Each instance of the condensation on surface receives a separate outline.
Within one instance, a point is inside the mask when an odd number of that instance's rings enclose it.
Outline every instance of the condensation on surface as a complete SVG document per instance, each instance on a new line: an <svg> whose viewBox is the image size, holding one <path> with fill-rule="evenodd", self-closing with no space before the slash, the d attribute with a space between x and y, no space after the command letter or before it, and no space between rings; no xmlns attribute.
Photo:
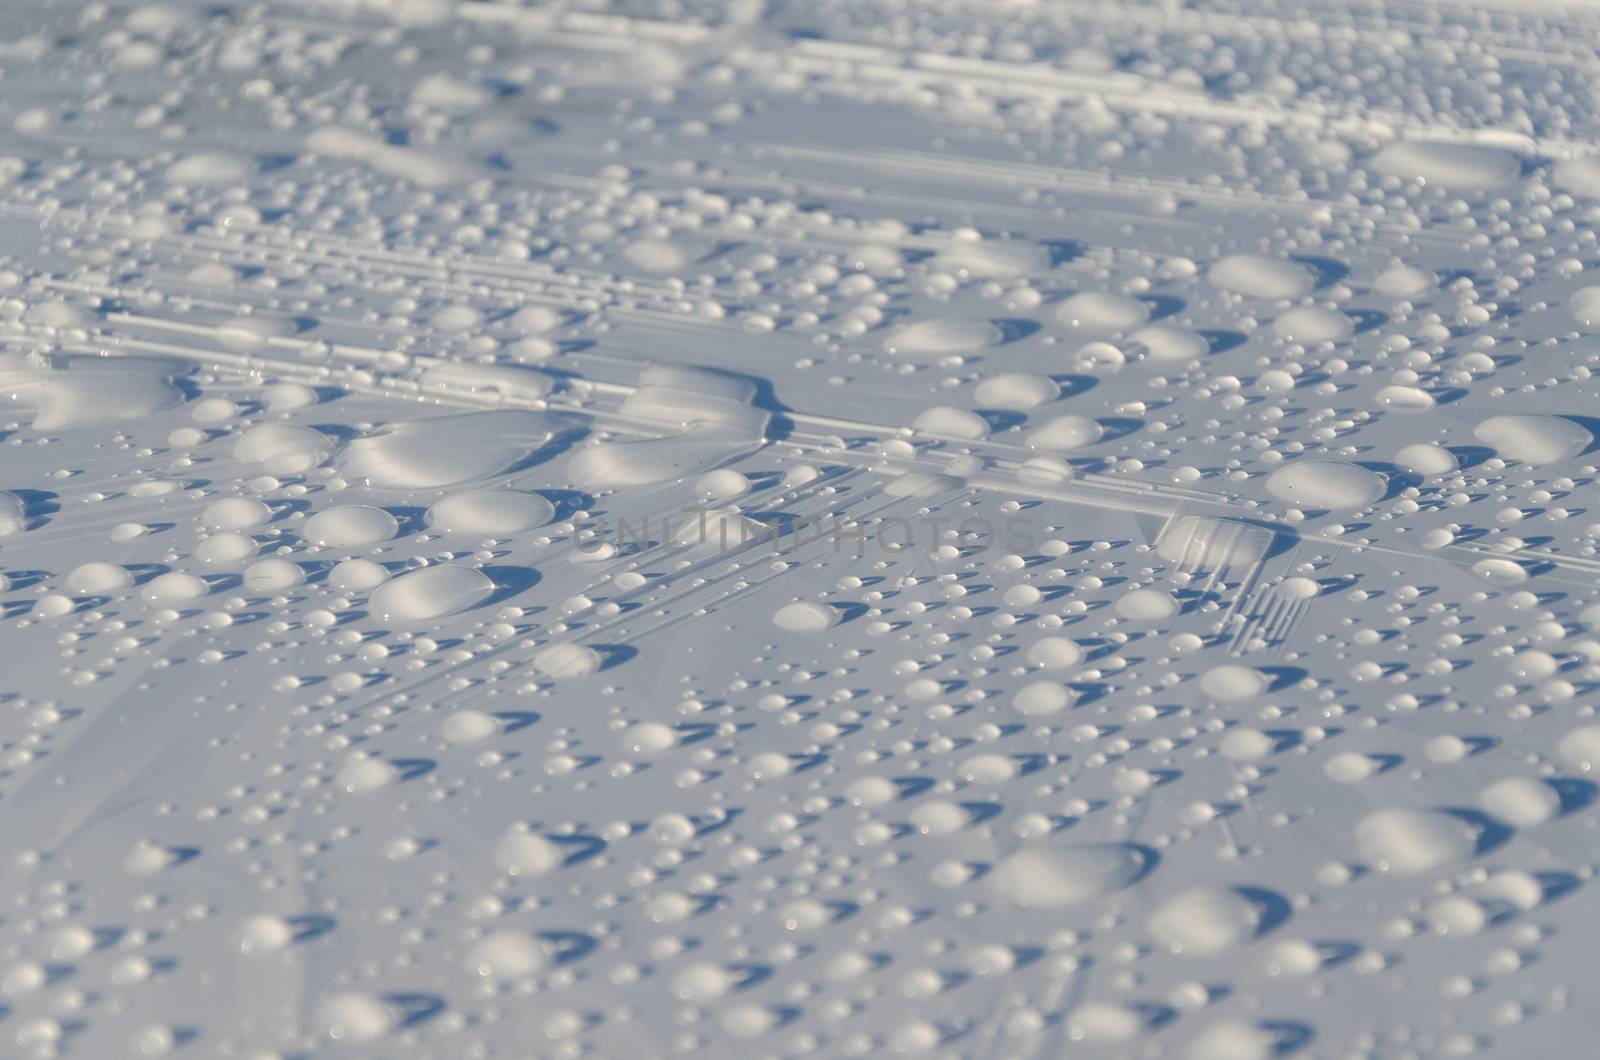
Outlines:
<svg viewBox="0 0 1600 1060"><path fill-rule="evenodd" d="M1600 13L1584 3L908 2L901 0L273 0L255 3L13 0L0 19L0 1057L477 1058L1123 1057L1150 1060L1591 1056L1596 1028L1593 974L1600 685L1600 117L1593 88Z"/></svg>

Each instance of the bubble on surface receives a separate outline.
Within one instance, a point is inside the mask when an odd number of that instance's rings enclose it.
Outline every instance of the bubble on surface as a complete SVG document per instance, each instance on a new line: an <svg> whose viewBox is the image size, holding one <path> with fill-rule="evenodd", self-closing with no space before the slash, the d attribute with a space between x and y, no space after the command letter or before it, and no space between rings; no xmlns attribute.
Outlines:
<svg viewBox="0 0 1600 1060"><path fill-rule="evenodd" d="M1067 1019L1067 1033L1073 1041L1092 1046L1116 1045L1131 1042L1144 1030L1147 1021L1137 1008L1127 1005L1105 1002L1088 1002L1073 1009Z"/></svg>
<svg viewBox="0 0 1600 1060"><path fill-rule="evenodd" d="M260 351L269 346L273 340L287 337L291 329L285 321L274 317L253 315L241 316L218 324L214 330L214 335L220 344L230 350L243 353Z"/></svg>
<svg viewBox="0 0 1600 1060"><path fill-rule="evenodd" d="M468 953L467 962L472 972L481 979L500 981L510 981L527 978L538 973L546 966L547 957L540 943L531 937L514 932L496 932L476 942Z"/></svg>
<svg viewBox="0 0 1600 1060"><path fill-rule="evenodd" d="M912 423L913 428L919 432L951 438L970 439L982 439L989 434L989 423L981 416L968 410L944 406L937 406L921 412Z"/></svg>
<svg viewBox="0 0 1600 1060"><path fill-rule="evenodd" d="M262 397L268 409L275 412L289 412L308 407L317 403L317 394L313 389L303 384L290 382L271 384L263 389Z"/></svg>
<svg viewBox="0 0 1600 1060"><path fill-rule="evenodd" d="M395 783L399 776L399 772L394 765L380 758L364 753L358 753L351 756L337 773L336 782L343 791L353 794L368 793Z"/></svg>
<svg viewBox="0 0 1600 1060"><path fill-rule="evenodd" d="M21 533L27 529L26 504L23 499L8 491L0 491L0 537Z"/></svg>
<svg viewBox="0 0 1600 1060"><path fill-rule="evenodd" d="M963 238L952 241L933 258L935 267L984 279L1003 280L1015 279L1045 267L1048 262L1048 255L1042 246L1019 240L1004 240Z"/></svg>
<svg viewBox="0 0 1600 1060"><path fill-rule="evenodd" d="M1213 1024L1197 1033L1190 1043L1186 1055L1187 1060L1268 1060L1281 1053L1274 1035L1260 1027L1243 1022L1227 1020Z"/></svg>
<svg viewBox="0 0 1600 1060"><path fill-rule="evenodd" d="M383 565L372 560L363 558L353 558L340 561L329 570L327 580L329 585L342 591L361 593L367 592L381 585L389 579L389 572Z"/></svg>
<svg viewBox="0 0 1600 1060"><path fill-rule="evenodd" d="M1574 194L1590 198L1600 197L1600 159L1589 156L1561 160L1552 168L1551 181L1557 187Z"/></svg>
<svg viewBox="0 0 1600 1060"><path fill-rule="evenodd" d="M1109 292L1079 292L1062 301L1054 311L1055 318L1066 327L1084 335L1110 335L1134 329L1145 323L1151 314L1149 305L1131 296Z"/></svg>
<svg viewBox="0 0 1600 1060"><path fill-rule="evenodd" d="M1076 471L1070 463L1063 459L1053 457L1042 456L1029 458L1017 467L1016 474L1021 481L1042 485L1053 485L1069 481L1076 476Z"/></svg>
<svg viewBox="0 0 1600 1060"><path fill-rule="evenodd" d="M253 539L242 533L229 531L211 535L203 540L195 549L194 556L200 563L210 568L227 569L238 567L256 555L257 545Z"/></svg>
<svg viewBox="0 0 1600 1060"><path fill-rule="evenodd" d="M1579 324L1589 329L1600 327L1600 286L1586 286L1573 293L1568 304L1572 315Z"/></svg>
<svg viewBox="0 0 1600 1060"><path fill-rule="evenodd" d="M1464 191L1484 191L1504 188L1516 182L1521 174L1521 162L1513 153L1487 145L1436 142L1403 141L1384 147L1373 156L1371 164L1376 171L1401 177L1409 181Z"/></svg>
<svg viewBox="0 0 1600 1060"><path fill-rule="evenodd" d="M648 485L676 481L709 471L752 447L752 440L745 432L713 424L690 429L679 434L647 441L615 441L589 446L574 453L568 465L573 482L589 488L613 488Z"/></svg>
<svg viewBox="0 0 1600 1060"><path fill-rule="evenodd" d="M1375 404L1388 411L1404 414L1422 413L1432 410L1437 404L1435 397L1427 391L1419 387L1400 385L1389 385L1380 389L1374 397Z"/></svg>
<svg viewBox="0 0 1600 1060"><path fill-rule="evenodd" d="M658 239L643 239L631 243L625 250L623 256L631 264L646 271L667 274L677 274L693 261L695 256L691 249L677 241Z"/></svg>
<svg viewBox="0 0 1600 1060"><path fill-rule="evenodd" d="M1559 738L1555 746L1558 757L1569 766L1586 773L1600 771L1600 725L1580 725L1570 730Z"/></svg>
<svg viewBox="0 0 1600 1060"><path fill-rule="evenodd" d="M835 625L839 619L839 611L825 604L809 601L796 601L783 606L773 616L773 624L783 631L798 633L816 633L824 631Z"/></svg>
<svg viewBox="0 0 1600 1060"><path fill-rule="evenodd" d="M1084 659L1084 651L1077 643L1068 638L1059 636L1049 636L1035 641L1028 649L1027 655L1029 662L1047 669L1067 669L1077 665Z"/></svg>
<svg viewBox="0 0 1600 1060"><path fill-rule="evenodd" d="M281 475L301 475L320 465L332 451L332 441L311 427L287 423L263 423L251 427L240 434L233 450L234 459L245 464L258 464L271 473Z"/></svg>
<svg viewBox="0 0 1600 1060"><path fill-rule="evenodd" d="M1075 414L1052 417L1029 434L1028 443L1030 447L1055 452L1068 452L1094 445L1104 437L1104 428L1095 419Z"/></svg>
<svg viewBox="0 0 1600 1060"><path fill-rule="evenodd" d="M681 969L673 979L673 990L681 1000L694 1003L703 1003L715 1001L727 995L736 986L736 978L726 970L709 963L697 963Z"/></svg>
<svg viewBox="0 0 1600 1060"><path fill-rule="evenodd" d="M498 403L517 405L541 402L554 386L554 379L544 372L521 366L476 364L452 362L434 362L425 366L421 379L423 383L446 393L472 395ZM468 306L451 306L434 317L434 327L449 331L472 331L482 323L476 310Z"/></svg>
<svg viewBox="0 0 1600 1060"><path fill-rule="evenodd" d="M246 497L229 497L207 504L202 516L205 525L219 530L236 531L251 529L266 524L272 517L272 509L258 499Z"/></svg>
<svg viewBox="0 0 1600 1060"><path fill-rule="evenodd" d="M672 482L709 471L755 448L765 432L769 414L754 406L755 388L747 379L682 368L648 368L640 378L640 386L622 402L622 412L663 428L678 428L674 435L647 440L605 442L578 450L567 464L574 481L587 487L625 487Z"/></svg>
<svg viewBox="0 0 1600 1060"><path fill-rule="evenodd" d="M1190 889L1166 901L1149 917L1149 932L1156 942L1173 953L1189 957L1209 957L1235 949L1253 940L1261 926L1261 916L1257 905L1244 895L1233 889L1208 887Z"/></svg>
<svg viewBox="0 0 1600 1060"><path fill-rule="evenodd" d="M979 405L986 408L1028 410L1057 400L1061 395L1060 385L1047 376L1030 373L1003 373L986 378L975 387L974 396Z"/></svg>
<svg viewBox="0 0 1600 1060"><path fill-rule="evenodd" d="M1484 581L1502 587L1508 587L1521 585L1529 580L1530 572L1526 566L1514 560L1499 558L1491 558L1477 561L1471 568L1473 574Z"/></svg>
<svg viewBox="0 0 1600 1060"><path fill-rule="evenodd" d="M1261 560L1272 546L1273 536L1271 531L1235 520L1209 516L1182 516L1164 528L1157 540L1157 552L1162 558L1188 569L1212 570L1219 568L1247 566Z"/></svg>
<svg viewBox="0 0 1600 1060"><path fill-rule="evenodd" d="M364 1045L377 1041L390 1033L397 1025L397 1015L391 1007L378 998L368 993L351 991L335 994L322 1003L318 1010L318 1022L327 1037L339 1044Z"/></svg>
<svg viewBox="0 0 1600 1060"><path fill-rule="evenodd" d="M42 431L55 431L97 424L138 421L184 402L184 394L175 381L187 371L179 362L154 358L129 357L107 358L81 356L0 354L0 394L34 408L33 428Z"/></svg>
<svg viewBox="0 0 1600 1060"><path fill-rule="evenodd" d="M1396 453L1395 461L1399 466L1430 477L1437 477L1451 474L1459 469L1459 460L1451 451L1440 445L1429 443L1418 443L1403 447Z"/></svg>
<svg viewBox="0 0 1600 1060"><path fill-rule="evenodd" d="M477 481L502 473L543 446L557 430L556 421L542 413L519 410L498 410L435 417L392 424L343 445L336 463L343 476L380 488L400 490L433 489Z"/></svg>
<svg viewBox="0 0 1600 1060"><path fill-rule="evenodd" d="M102 594L118 592L134 585L133 575L122 566L101 561L92 561L77 566L66 576L66 584L73 592L81 594Z"/></svg>
<svg viewBox="0 0 1600 1060"><path fill-rule="evenodd" d="M1430 872L1465 861L1474 855L1478 841L1476 830L1465 820L1444 811L1391 808L1376 811L1364 817L1356 824L1354 832L1356 847L1361 856L1381 871L1412 875Z"/></svg>
<svg viewBox="0 0 1600 1060"><path fill-rule="evenodd" d="M1503 457L1537 465L1556 463L1576 457L1594 442L1593 435L1583 426L1566 418L1542 414L1510 413L1490 417L1480 422L1474 430L1475 437L1493 448Z"/></svg>
<svg viewBox="0 0 1600 1060"><path fill-rule="evenodd" d="M169 166L166 172L166 180L175 184L207 185L216 184L238 184L247 179L254 170L254 166L249 159L232 152L222 151L212 151L190 155Z"/></svg>
<svg viewBox="0 0 1600 1060"><path fill-rule="evenodd" d="M140 592L141 598L150 603L185 603L200 599L208 593L209 588L201 578L184 571L171 571L156 576L144 584Z"/></svg>
<svg viewBox="0 0 1600 1060"><path fill-rule="evenodd" d="M1168 593L1154 589L1134 589L1121 596L1115 603L1114 608L1119 617L1134 621L1158 621L1169 618L1178 613L1179 605Z"/></svg>
<svg viewBox="0 0 1600 1060"><path fill-rule="evenodd" d="M1352 784L1363 781L1375 774L1381 769L1382 763L1373 757L1353 751L1346 751L1334 755L1325 762L1323 768L1325 775L1339 783Z"/></svg>
<svg viewBox="0 0 1600 1060"><path fill-rule="evenodd" d="M1295 261L1248 254L1234 254L1219 259L1208 272L1208 278L1213 285L1225 291L1250 297L1276 300L1298 298L1310 293L1315 285L1315 277L1309 269Z"/></svg>
<svg viewBox="0 0 1600 1060"><path fill-rule="evenodd" d="M1219 752L1227 759L1238 762L1253 762L1264 758L1273 753L1276 748L1276 743L1272 736L1255 729L1245 728L1234 728L1229 731L1219 743Z"/></svg>
<svg viewBox="0 0 1600 1060"><path fill-rule="evenodd" d="M1292 309L1278 317L1273 324L1273 330L1276 335L1297 343L1309 345L1339 342L1348 338L1354 333L1355 323L1346 315L1337 311L1314 306Z"/></svg>
<svg viewBox="0 0 1600 1060"><path fill-rule="evenodd" d="M1523 828L1545 824L1557 815L1561 807L1560 795L1552 786L1539 780L1522 777L1509 777L1495 782L1484 788L1479 797L1479 805L1492 816L1514 827Z"/></svg>
<svg viewBox="0 0 1600 1060"><path fill-rule="evenodd" d="M1236 664L1226 664L1211 669L1201 676L1200 687L1212 700L1229 701L1249 699L1260 695L1268 688L1268 682L1261 673L1249 667Z"/></svg>
<svg viewBox="0 0 1600 1060"><path fill-rule="evenodd" d="M1163 325L1156 325L1138 329L1128 337L1126 347L1131 351L1137 352L1152 365L1179 365L1199 359L1209 351L1210 345L1203 335L1190 329Z"/></svg>
<svg viewBox="0 0 1600 1060"><path fill-rule="evenodd" d="M1372 287L1377 291L1394 298L1417 298L1435 289L1438 283L1437 278L1425 270L1409 265L1401 264L1385 269L1372 279Z"/></svg>
<svg viewBox="0 0 1600 1060"><path fill-rule="evenodd" d="M304 581L305 573L300 566L290 560L274 558L259 561L246 568L243 577L245 587L254 592L266 593L279 592L299 585Z"/></svg>
<svg viewBox="0 0 1600 1060"><path fill-rule="evenodd" d="M532 668L541 676L559 681L575 679L588 676L598 671L603 663L602 657L590 647L572 643L550 645L539 650L532 659Z"/></svg>
<svg viewBox="0 0 1600 1060"><path fill-rule="evenodd" d="M265 914L259 914L246 919L239 929L239 948L241 953L247 956L259 956L277 952L288 946L294 939L294 928L281 917Z"/></svg>
<svg viewBox="0 0 1600 1060"><path fill-rule="evenodd" d="M710 472L700 477L695 484L698 496L709 501L726 502L743 496L751 490L753 484L746 476L729 468L725 468Z"/></svg>
<svg viewBox="0 0 1600 1060"><path fill-rule="evenodd" d="M1318 582L1312 579L1303 577L1292 577L1286 579L1277 586L1278 593L1283 599L1291 601L1307 601L1322 595L1323 589Z"/></svg>
<svg viewBox="0 0 1600 1060"><path fill-rule="evenodd" d="M1387 480L1379 473L1345 462L1314 460L1302 460L1287 464L1272 473L1267 480L1266 489L1273 496L1287 503L1306 508L1341 510L1367 507L1383 497L1387 489Z"/></svg>
<svg viewBox="0 0 1600 1060"><path fill-rule="evenodd" d="M1140 847L1113 843L1087 843L1038 849L1025 847L1005 859L994 869L993 884L997 892L1007 900L1028 908L1055 908L1101 900L1130 886L1151 868L1151 856Z"/></svg>
<svg viewBox="0 0 1600 1060"><path fill-rule="evenodd" d="M501 732L501 722L493 715L483 711L471 709L462 709L452 713L445 719L440 728L441 734L446 741L452 744L467 744L480 742L491 738Z"/></svg>
<svg viewBox="0 0 1600 1060"><path fill-rule="evenodd" d="M541 876L550 872L560 865L562 858L559 848L550 839L535 833L514 828L500 839L494 850L494 861L502 872L514 877L532 877Z"/></svg>
<svg viewBox="0 0 1600 1060"><path fill-rule="evenodd" d="M424 622L470 610L489 598L495 591L495 583L480 571L456 565L436 565L408 572L385 582L373 592L370 603L371 612L383 621L409 623Z"/></svg>
<svg viewBox="0 0 1600 1060"><path fill-rule="evenodd" d="M324 509L307 518L299 528L299 533L305 540L322 547L347 549L369 547L391 540L398 533L399 523L387 510L369 505L343 504Z"/></svg>
<svg viewBox="0 0 1600 1060"><path fill-rule="evenodd" d="M662 723L643 722L631 725L625 733L624 745L633 753L647 755L661 754L677 745L678 741L677 733L670 727Z"/></svg>
<svg viewBox="0 0 1600 1060"><path fill-rule="evenodd" d="M362 163L385 175L409 182L425 188L437 188L465 182L475 174L473 168L464 161L449 154L398 145L363 131L328 125L307 135L304 144L306 151L327 158ZM416 0L411 0L410 7L420 6ZM408 5L402 5L400 10L408 10Z"/></svg>
<svg viewBox="0 0 1600 1060"><path fill-rule="evenodd" d="M1048 680L1038 680L1023 686L1013 698L1013 707L1018 713L1030 717L1048 716L1062 712L1070 706L1073 698L1072 690L1060 682Z"/></svg>
<svg viewBox="0 0 1600 1060"><path fill-rule="evenodd" d="M903 325L892 332L883 340L884 349L892 355L906 359L937 358L954 355L976 353L999 344L1005 336L999 327L987 320L968 318L941 318L919 320Z"/></svg>
<svg viewBox="0 0 1600 1060"><path fill-rule="evenodd" d="M435 502L426 511L424 519L429 527L442 533L467 534L487 538L505 537L548 524L555 519L555 507L539 494L507 490L479 490L454 494Z"/></svg>

